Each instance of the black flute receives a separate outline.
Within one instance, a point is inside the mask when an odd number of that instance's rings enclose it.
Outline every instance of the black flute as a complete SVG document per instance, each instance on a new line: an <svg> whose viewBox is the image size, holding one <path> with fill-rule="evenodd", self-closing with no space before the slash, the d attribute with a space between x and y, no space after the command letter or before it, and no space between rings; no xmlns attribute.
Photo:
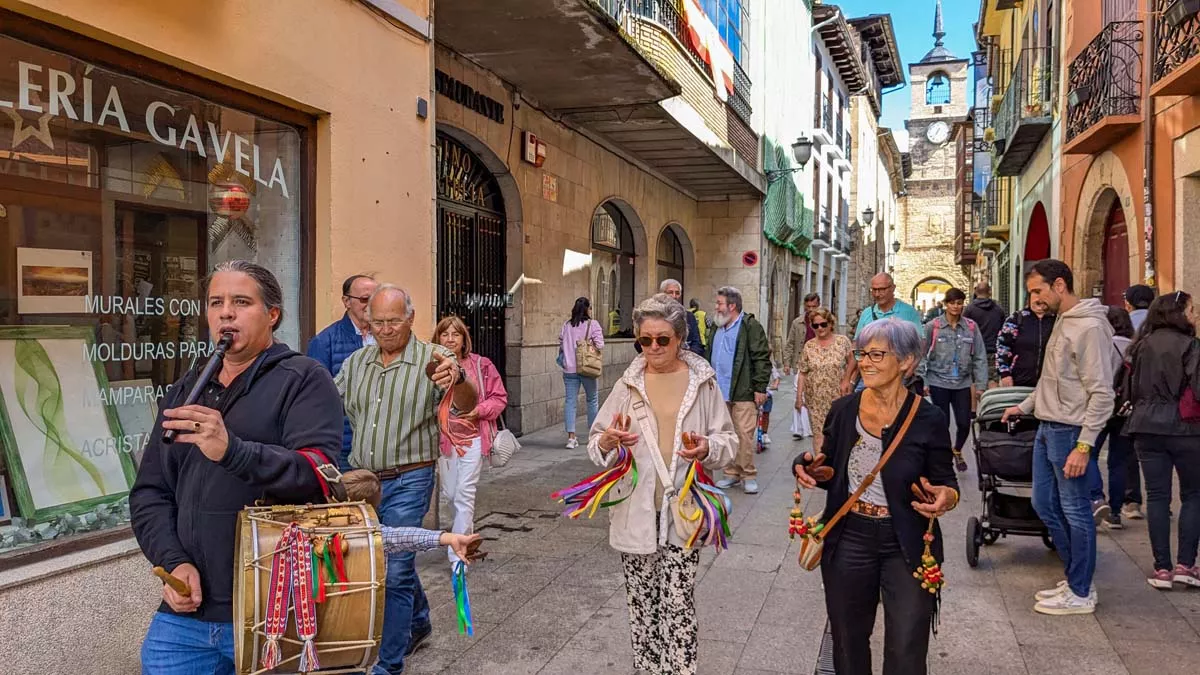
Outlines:
<svg viewBox="0 0 1200 675"><path fill-rule="evenodd" d="M233 333L226 332L222 334L215 347L213 354L180 407L196 404L202 392L214 375L221 364L228 348L233 340ZM167 444L172 444L178 434L178 430L170 429L163 432L162 441Z"/></svg>

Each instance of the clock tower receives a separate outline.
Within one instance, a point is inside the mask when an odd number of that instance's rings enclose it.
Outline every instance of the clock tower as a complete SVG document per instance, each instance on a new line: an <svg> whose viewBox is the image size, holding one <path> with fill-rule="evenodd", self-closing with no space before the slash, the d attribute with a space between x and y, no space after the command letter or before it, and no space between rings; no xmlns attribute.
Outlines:
<svg viewBox="0 0 1200 675"><path fill-rule="evenodd" d="M960 150L954 140L954 126L966 120L969 109L967 94L970 61L957 57L945 47L941 0L936 0L933 36L935 40L933 47L920 62L909 64L909 80L911 84L911 113L906 125L909 135L909 155L913 171L906 181L908 195L904 198L902 230L896 234L902 246L896 260L895 273L898 297L910 302L930 299L922 288L922 298L918 298L917 287L928 281L939 281L956 286L970 294L969 282L955 263L954 249L956 198L955 183Z"/></svg>

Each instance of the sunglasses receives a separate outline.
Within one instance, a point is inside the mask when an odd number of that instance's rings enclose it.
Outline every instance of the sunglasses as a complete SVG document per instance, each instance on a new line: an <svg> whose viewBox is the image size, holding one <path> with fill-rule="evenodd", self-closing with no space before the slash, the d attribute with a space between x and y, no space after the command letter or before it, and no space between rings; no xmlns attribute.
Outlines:
<svg viewBox="0 0 1200 675"><path fill-rule="evenodd" d="M637 339L638 343L643 347L649 347L656 342L659 347L667 347L670 343L672 338L668 336L660 336L654 337L644 336Z"/></svg>
<svg viewBox="0 0 1200 675"><path fill-rule="evenodd" d="M814 329L827 328L830 324L827 322L814 322L811 324Z"/></svg>

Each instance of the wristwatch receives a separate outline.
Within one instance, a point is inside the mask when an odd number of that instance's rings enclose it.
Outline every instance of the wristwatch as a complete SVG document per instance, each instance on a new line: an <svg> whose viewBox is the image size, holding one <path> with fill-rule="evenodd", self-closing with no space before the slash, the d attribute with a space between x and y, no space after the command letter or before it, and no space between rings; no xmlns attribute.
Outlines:
<svg viewBox="0 0 1200 675"><path fill-rule="evenodd" d="M1090 454L1092 447L1091 445L1085 442L1080 441L1075 444L1074 451L1083 454Z"/></svg>

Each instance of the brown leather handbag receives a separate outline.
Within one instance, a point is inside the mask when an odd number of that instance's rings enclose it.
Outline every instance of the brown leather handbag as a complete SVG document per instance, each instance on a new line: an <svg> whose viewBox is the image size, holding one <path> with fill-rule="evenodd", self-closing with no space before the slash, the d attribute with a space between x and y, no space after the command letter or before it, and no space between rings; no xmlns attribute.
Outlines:
<svg viewBox="0 0 1200 675"><path fill-rule="evenodd" d="M820 565L825 539L831 530L849 511L876 479L879 473L900 445L917 414L921 400L911 393L908 399L911 403L909 413L889 446L872 470L864 478L858 487L841 507L823 526L821 531L804 538L798 557L800 566L806 570L813 571Z"/></svg>

